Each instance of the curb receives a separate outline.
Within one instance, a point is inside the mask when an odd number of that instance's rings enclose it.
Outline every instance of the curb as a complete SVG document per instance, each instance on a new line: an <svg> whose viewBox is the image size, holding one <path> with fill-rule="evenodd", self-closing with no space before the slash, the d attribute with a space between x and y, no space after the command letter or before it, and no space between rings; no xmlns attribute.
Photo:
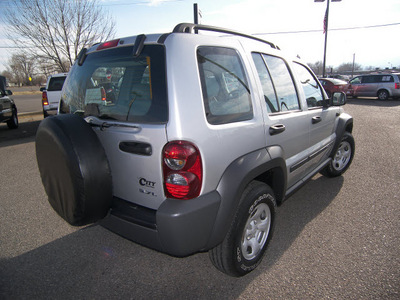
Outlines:
<svg viewBox="0 0 400 300"><path fill-rule="evenodd" d="M43 115L43 111L39 111L35 112L28 112L18 113L18 115L19 117L30 116Z"/></svg>

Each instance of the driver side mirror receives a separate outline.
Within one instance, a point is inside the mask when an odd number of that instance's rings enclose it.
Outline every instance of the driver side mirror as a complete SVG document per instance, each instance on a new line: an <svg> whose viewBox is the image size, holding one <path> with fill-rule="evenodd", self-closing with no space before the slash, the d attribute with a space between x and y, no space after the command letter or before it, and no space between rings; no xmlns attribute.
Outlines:
<svg viewBox="0 0 400 300"><path fill-rule="evenodd" d="M345 105L347 101L346 94L343 92L334 92L329 100L331 106L340 106Z"/></svg>

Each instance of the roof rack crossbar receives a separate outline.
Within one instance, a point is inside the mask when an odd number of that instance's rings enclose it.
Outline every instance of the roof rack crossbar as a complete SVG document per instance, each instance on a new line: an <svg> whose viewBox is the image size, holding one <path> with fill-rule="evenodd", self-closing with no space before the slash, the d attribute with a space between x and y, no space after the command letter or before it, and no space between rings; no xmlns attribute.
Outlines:
<svg viewBox="0 0 400 300"><path fill-rule="evenodd" d="M276 45L270 42L256 37L251 35L246 34L232 30L223 28L206 25L189 23L181 23L177 25L176 25L173 31L173 33L193 33L196 31L194 30L199 30L217 32L229 34L236 35L248 38L262 42L268 44L271 48L278 49L280 48L276 46Z"/></svg>

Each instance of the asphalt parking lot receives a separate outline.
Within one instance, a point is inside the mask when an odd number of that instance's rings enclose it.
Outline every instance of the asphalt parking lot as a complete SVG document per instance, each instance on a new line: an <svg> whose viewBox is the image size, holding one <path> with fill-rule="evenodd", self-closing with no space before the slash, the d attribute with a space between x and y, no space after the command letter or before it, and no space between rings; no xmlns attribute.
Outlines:
<svg viewBox="0 0 400 300"><path fill-rule="evenodd" d="M242 278L230 278L216 270L209 261L207 252L184 258L171 257L143 247L122 238L97 225L76 228L68 225L58 217L47 202L36 164L34 137L40 118L22 120L20 128L13 132L3 123L0 128L0 299L229 299L400 299L400 153L400 100L380 102L375 99L350 99L344 109L355 119L353 133L356 143L356 152L352 167L341 177L330 179L318 175L279 208L275 233L263 262L254 272Z"/></svg>

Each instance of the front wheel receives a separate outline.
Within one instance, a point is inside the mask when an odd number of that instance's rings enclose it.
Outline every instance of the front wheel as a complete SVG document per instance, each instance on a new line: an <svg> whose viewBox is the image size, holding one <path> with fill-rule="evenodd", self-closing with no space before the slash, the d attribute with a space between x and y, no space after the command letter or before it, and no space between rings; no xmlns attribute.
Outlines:
<svg viewBox="0 0 400 300"><path fill-rule="evenodd" d="M351 163L354 156L355 148L355 144L353 136L349 132L345 132L339 145L335 153L332 158L331 162L323 169L322 174L328 177L334 177L339 176L345 172L349 167Z"/></svg>
<svg viewBox="0 0 400 300"><path fill-rule="evenodd" d="M273 191L269 186L261 182L253 181L246 188L242 195L235 218L223 242L219 245L209 251L210 258L215 267L228 275L236 277L245 275L252 271L260 264L272 234L276 203Z"/></svg>
<svg viewBox="0 0 400 300"><path fill-rule="evenodd" d="M9 129L14 129L18 128L19 124L18 119L17 109L15 108L13 108L12 111L12 115L11 119L7 121L7 125Z"/></svg>

